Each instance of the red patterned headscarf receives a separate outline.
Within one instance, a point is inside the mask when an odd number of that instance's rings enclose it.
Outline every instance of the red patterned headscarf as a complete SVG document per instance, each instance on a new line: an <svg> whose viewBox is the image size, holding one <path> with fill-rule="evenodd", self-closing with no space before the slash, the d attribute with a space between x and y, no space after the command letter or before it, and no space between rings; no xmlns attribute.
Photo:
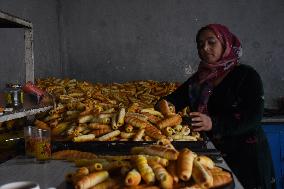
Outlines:
<svg viewBox="0 0 284 189"><path fill-rule="evenodd" d="M238 64L239 58L240 58L242 54L242 50L241 45L238 39L234 34L229 31L227 27L219 24L210 24L200 29L197 35L196 39L197 41L202 31L209 29L214 32L217 38L221 43L224 49L224 52L221 58L217 63L211 64L201 61L198 69L197 73L199 77L199 82L202 83L205 81L212 80L216 79L222 76L236 65Z"/></svg>
<svg viewBox="0 0 284 189"><path fill-rule="evenodd" d="M234 34L229 31L227 27L219 24L209 24L199 30L196 37L197 42L202 31L209 29L213 31L218 39L221 43L224 49L224 53L218 62L212 64L202 61L200 63L197 71L192 78L192 82L190 82L189 91L189 95L190 99L193 103L196 110L203 113L207 113L207 104L212 91L213 87L212 81L221 77L225 74L233 69L238 63L239 65L239 60L242 54L242 50L241 45L238 39ZM196 92L197 89L200 92Z"/></svg>

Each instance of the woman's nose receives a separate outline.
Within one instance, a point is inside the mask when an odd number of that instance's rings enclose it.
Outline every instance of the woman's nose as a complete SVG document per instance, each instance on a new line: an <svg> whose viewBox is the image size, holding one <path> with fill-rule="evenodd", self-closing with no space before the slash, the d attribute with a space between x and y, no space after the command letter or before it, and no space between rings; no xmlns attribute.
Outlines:
<svg viewBox="0 0 284 189"><path fill-rule="evenodd" d="M208 51L209 50L209 46L208 43L205 43L203 47L204 52L205 51Z"/></svg>

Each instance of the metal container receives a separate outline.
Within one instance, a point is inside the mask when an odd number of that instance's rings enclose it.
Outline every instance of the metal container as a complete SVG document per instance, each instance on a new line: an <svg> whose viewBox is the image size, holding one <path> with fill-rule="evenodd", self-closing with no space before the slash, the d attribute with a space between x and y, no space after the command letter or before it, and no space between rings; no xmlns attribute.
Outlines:
<svg viewBox="0 0 284 189"><path fill-rule="evenodd" d="M23 106L24 98L24 94L22 88L22 86L18 84L6 84L5 92L5 97L6 107L17 108L21 108Z"/></svg>

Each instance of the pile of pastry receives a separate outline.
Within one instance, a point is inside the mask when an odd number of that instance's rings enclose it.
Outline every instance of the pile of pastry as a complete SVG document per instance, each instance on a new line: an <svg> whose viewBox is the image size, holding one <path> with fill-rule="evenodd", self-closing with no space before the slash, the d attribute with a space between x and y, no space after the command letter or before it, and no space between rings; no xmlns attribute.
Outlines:
<svg viewBox="0 0 284 189"><path fill-rule="evenodd" d="M159 111L153 107L161 96L171 93L177 86L173 83L162 83L151 81L130 82L122 84L114 83L107 85L97 84L93 84L85 82L79 82L75 80L62 80L51 78L44 80L38 80L37 85L52 94L57 102L56 106L46 115L37 118L35 125L40 128L45 129L50 129L54 139L59 138L76 142L99 141L142 141L157 140L165 138L172 140L193 141L202 140L198 132L192 132L189 125L182 124L182 116L186 116L188 112L186 108L183 112L175 112L175 108L163 100L159 104Z"/></svg>
<svg viewBox="0 0 284 189"><path fill-rule="evenodd" d="M112 83L108 84L96 83L92 83L84 81L78 81L74 79L45 78L36 80L36 85L50 94L60 103L64 104L68 104L69 106L73 106L77 105L79 109L84 108L89 108L95 103L101 108L105 110L111 108L117 108L122 105L127 107L134 103L138 103L142 107L153 107L153 106L161 96L165 96L172 92L177 88L178 84L171 82L161 82L149 80L141 81L136 81L121 83ZM101 110L94 107L92 107L96 110Z"/></svg>
<svg viewBox="0 0 284 189"><path fill-rule="evenodd" d="M131 155L125 156L108 156L96 155L92 153L73 150L66 150L53 153L53 159L66 159L74 161L78 168L74 172L66 174L66 181L72 184L77 189L102 189L115 188L138 189L142 188L153 189L160 188L164 189L183 188L200 189L209 188L213 188L227 185L233 182L231 174L219 167L215 166L214 162L207 156L198 156L197 154L186 148L180 151L178 151L169 144L167 145L153 145L142 147L133 147L131 151Z"/></svg>

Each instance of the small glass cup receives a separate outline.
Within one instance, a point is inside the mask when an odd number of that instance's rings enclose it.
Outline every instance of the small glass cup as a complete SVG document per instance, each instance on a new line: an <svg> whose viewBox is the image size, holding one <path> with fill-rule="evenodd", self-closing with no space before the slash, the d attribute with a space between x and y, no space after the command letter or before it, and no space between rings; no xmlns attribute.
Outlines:
<svg viewBox="0 0 284 189"><path fill-rule="evenodd" d="M24 127L24 131L25 147L25 155L28 157L34 157L35 155L35 150L34 146L35 142L35 132L37 128L32 126L26 126L28 127Z"/></svg>
<svg viewBox="0 0 284 189"><path fill-rule="evenodd" d="M34 145L35 149L35 154L36 162L41 163L48 162L51 158L51 143L50 130L38 129L36 129L35 134L35 141Z"/></svg>

